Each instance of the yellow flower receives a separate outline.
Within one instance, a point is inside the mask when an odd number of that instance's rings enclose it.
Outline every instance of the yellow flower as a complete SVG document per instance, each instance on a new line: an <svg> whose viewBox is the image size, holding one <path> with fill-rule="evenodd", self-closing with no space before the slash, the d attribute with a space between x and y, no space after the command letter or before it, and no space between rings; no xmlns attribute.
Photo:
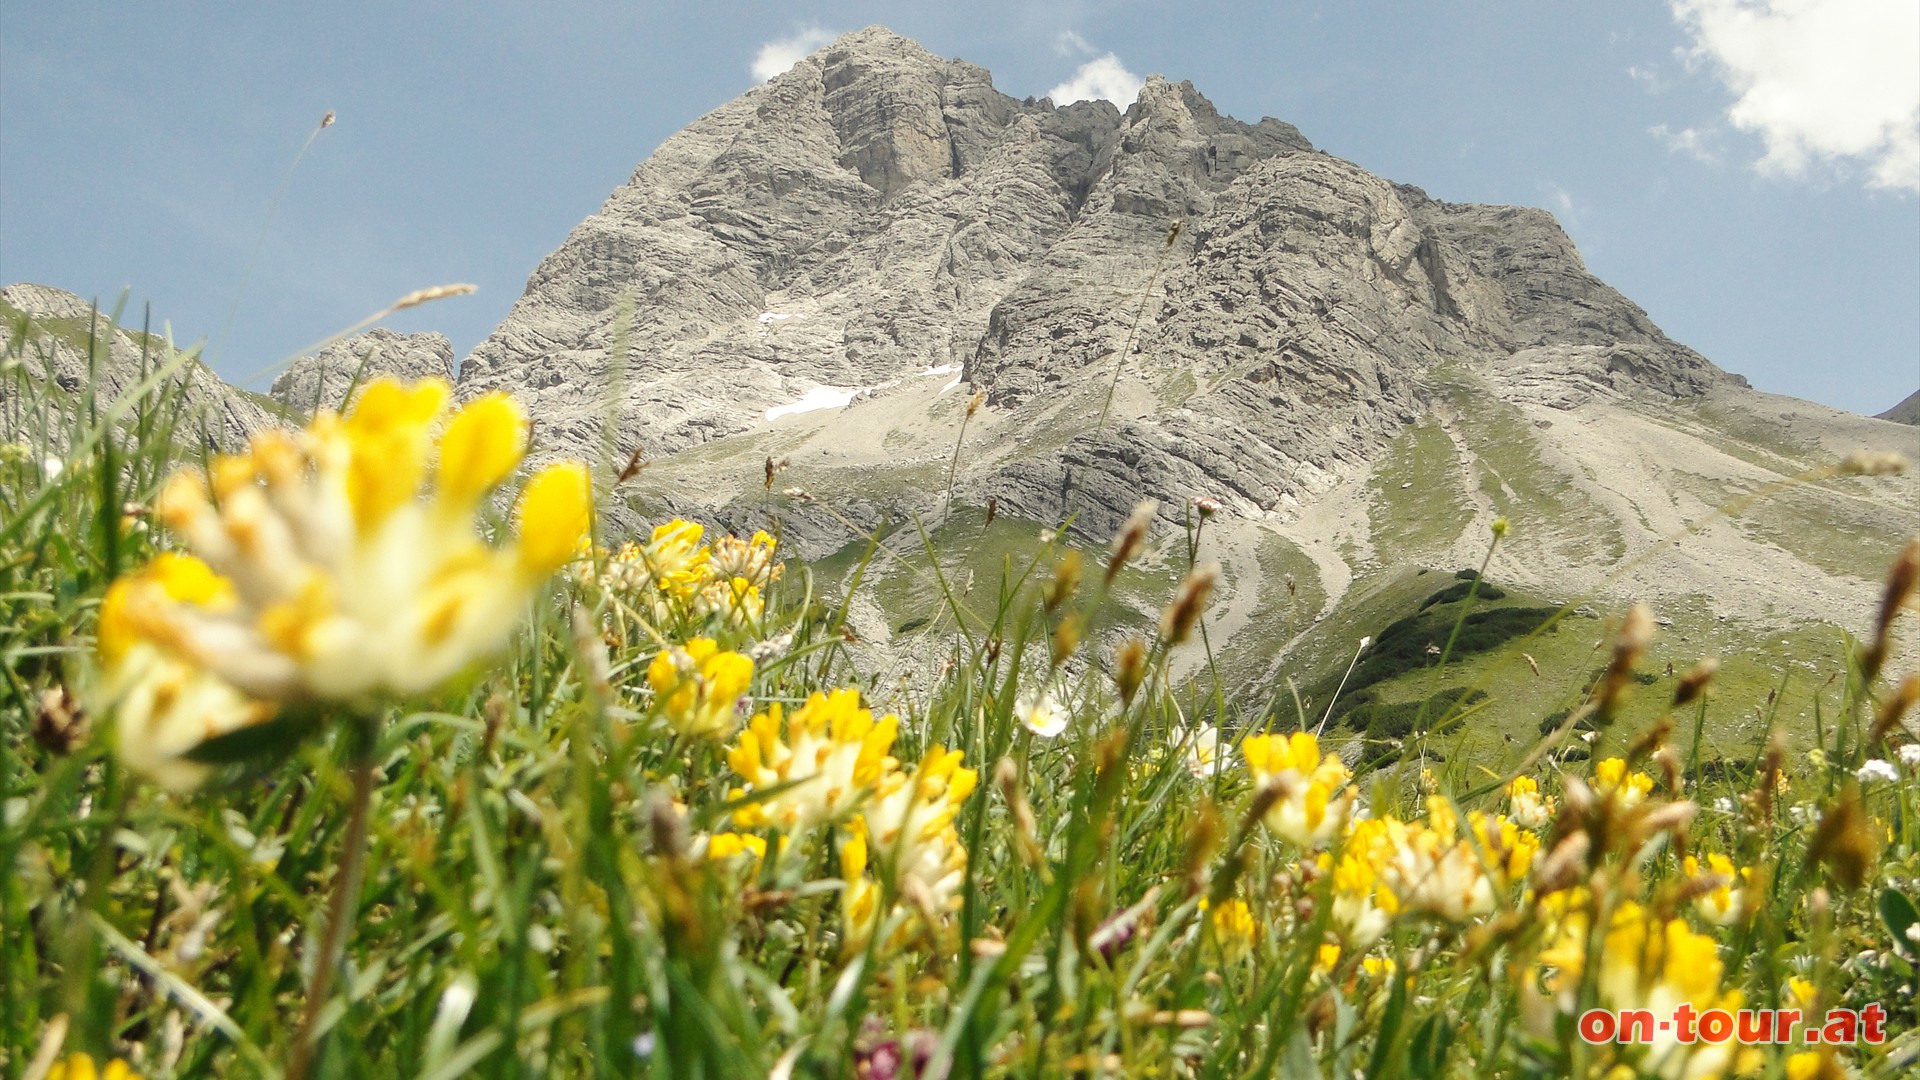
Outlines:
<svg viewBox="0 0 1920 1080"><path fill-rule="evenodd" d="M97 1069L94 1060L86 1053L76 1053L61 1061L55 1062L46 1075L46 1080L143 1080L123 1059L112 1058L103 1069Z"/></svg>
<svg viewBox="0 0 1920 1080"><path fill-rule="evenodd" d="M1531 777L1521 776L1515 778L1507 787L1511 817L1520 827L1531 830L1537 830L1550 823L1556 813L1556 802L1553 796L1541 796L1537 782Z"/></svg>
<svg viewBox="0 0 1920 1080"><path fill-rule="evenodd" d="M1697 912L1710 923L1721 926L1730 924L1740 919L1745 909L1746 889L1752 875L1751 868L1736 867L1726 856L1711 852L1707 857L1706 872L1721 879L1712 888L1694 899L1694 905ZM1689 878L1700 878L1703 872L1698 857L1688 855L1684 861L1684 871Z"/></svg>
<svg viewBox="0 0 1920 1080"><path fill-rule="evenodd" d="M917 893L934 911L947 911L959 907L959 894L968 856L953 821L977 783L977 771L962 767L963 752L935 746L929 749L912 772L890 771L880 778L874 797L853 826L870 840L876 861L888 869L892 883L904 892Z"/></svg>
<svg viewBox="0 0 1920 1080"><path fill-rule="evenodd" d="M200 782L210 769L184 756L207 740L270 720L276 707L248 697L223 680L181 660L145 637L139 614L159 605L181 605L220 614L234 605L232 587L198 559L165 552L141 570L113 582L101 604L96 645L103 675L91 693L95 707L115 714L118 756L131 768L172 789L185 790Z"/></svg>
<svg viewBox="0 0 1920 1080"><path fill-rule="evenodd" d="M854 830L843 842L838 853L844 886L840 897L847 948L862 948L871 937L880 916L880 887L866 875L868 861L867 838L864 830Z"/></svg>
<svg viewBox="0 0 1920 1080"><path fill-rule="evenodd" d="M713 834L707 838L705 858L710 861L726 861L745 854L750 854L755 865L764 859L767 849L766 840L758 835L727 832Z"/></svg>
<svg viewBox="0 0 1920 1080"><path fill-rule="evenodd" d="M1251 953L1259 938L1259 925L1253 916L1248 905L1241 899L1232 897L1213 909L1204 898L1200 903L1200 910L1206 914L1206 931L1211 940L1217 943L1226 961L1230 964L1239 962Z"/></svg>
<svg viewBox="0 0 1920 1080"><path fill-rule="evenodd" d="M1263 819L1272 833L1301 847L1315 847L1333 836L1343 825L1355 793L1347 786L1350 774L1337 754L1322 755L1314 735L1298 731L1289 736L1262 734L1244 739L1240 751L1257 786L1278 788L1278 797Z"/></svg>
<svg viewBox="0 0 1920 1080"><path fill-rule="evenodd" d="M722 738L735 728L737 705L748 689L754 669L750 658L732 651L720 651L713 639L699 638L657 654L648 667L647 678L663 714L674 731L695 738Z"/></svg>
<svg viewBox="0 0 1920 1080"><path fill-rule="evenodd" d="M231 586L235 601L221 609L177 602L143 604L135 615L143 635L254 696L268 700L333 699L360 702L427 692L503 645L538 585L573 554L590 521L591 495L587 471L577 463L549 466L525 484L517 507L518 538L503 548L485 542L477 516L481 501L519 464L527 425L518 407L502 394L482 396L441 422L451 388L431 378L408 387L385 378L370 385L346 418L322 411L305 430L260 432L245 454L216 458L205 477L193 469L175 473L158 499L157 516Z"/></svg>
<svg viewBox="0 0 1920 1080"><path fill-rule="evenodd" d="M1721 992L1723 965L1713 939L1690 930L1682 920L1660 918L1637 903L1626 900L1613 912L1597 953L1596 1006L1614 1010L1647 1009L1656 1017L1670 1017L1682 1003L1699 1013L1711 1009L1739 1010L1744 998L1737 992ZM1736 1044L1681 1043L1676 1032L1656 1032L1646 1045L1620 1049L1651 1068L1654 1074L1674 1080L1721 1075L1737 1065L1740 1051ZM1556 934L1538 959L1552 970L1548 982L1564 1012L1574 1008L1588 955L1590 921L1587 908L1570 908L1557 921Z"/></svg>
<svg viewBox="0 0 1920 1080"><path fill-rule="evenodd" d="M756 531L749 541L732 536L723 537L713 544L710 559L713 575L720 580L743 579L756 589L764 587L779 579L785 566L773 560L777 542L765 531Z"/></svg>
<svg viewBox="0 0 1920 1080"><path fill-rule="evenodd" d="M1389 851L1382 876L1388 887L1405 910L1425 912L1455 922L1491 912L1494 906L1493 883L1486 871L1486 855L1471 839L1458 837L1457 819L1445 797L1429 796L1429 821L1422 823L1403 823L1391 818L1383 819Z"/></svg>
<svg viewBox="0 0 1920 1080"><path fill-rule="evenodd" d="M1654 781L1647 774L1639 772L1628 773L1626 762L1619 757L1604 759L1596 764L1594 771L1594 791L1603 798L1612 798L1623 808L1630 808L1642 802L1651 790Z"/></svg>
<svg viewBox="0 0 1920 1080"><path fill-rule="evenodd" d="M1385 868L1394 848L1394 821L1368 818L1353 822L1332 866L1332 921L1349 944L1356 949L1365 949L1382 936L1400 909L1400 900L1386 884Z"/></svg>
<svg viewBox="0 0 1920 1080"><path fill-rule="evenodd" d="M814 693L788 717L778 703L754 717L728 754L728 763L745 782L745 791L764 792L764 799L743 808L735 818L748 827L771 825L791 832L841 817L872 792L881 779L899 764L889 753L898 731L898 718L890 714L875 720L870 711L860 706L858 690L848 688Z"/></svg>

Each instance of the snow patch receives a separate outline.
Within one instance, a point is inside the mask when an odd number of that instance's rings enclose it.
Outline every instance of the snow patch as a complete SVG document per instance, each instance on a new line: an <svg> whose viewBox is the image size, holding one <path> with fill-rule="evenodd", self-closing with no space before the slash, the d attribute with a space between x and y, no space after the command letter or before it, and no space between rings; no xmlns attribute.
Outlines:
<svg viewBox="0 0 1920 1080"><path fill-rule="evenodd" d="M795 401L766 410L765 418L770 421L786 415L844 407L856 397L870 389L866 387L844 388L829 386L815 386Z"/></svg>

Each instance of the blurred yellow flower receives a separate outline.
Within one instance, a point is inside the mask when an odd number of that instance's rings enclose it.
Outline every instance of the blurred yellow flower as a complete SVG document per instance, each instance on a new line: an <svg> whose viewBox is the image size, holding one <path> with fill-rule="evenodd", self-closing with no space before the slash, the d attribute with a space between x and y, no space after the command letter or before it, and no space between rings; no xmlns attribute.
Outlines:
<svg viewBox="0 0 1920 1080"><path fill-rule="evenodd" d="M1304 848L1322 844L1342 828L1356 792L1347 786L1351 775L1338 755L1321 753L1315 735L1297 731L1289 736L1265 734L1248 737L1241 745L1242 756L1257 787L1274 787L1279 793L1263 820L1273 834Z"/></svg>
<svg viewBox="0 0 1920 1080"><path fill-rule="evenodd" d="M1200 909L1206 916L1205 926L1208 937L1216 943L1228 963L1236 963L1250 954L1259 939L1259 926L1247 904L1239 898L1230 898L1214 908L1204 899L1200 901Z"/></svg>
<svg viewBox="0 0 1920 1080"><path fill-rule="evenodd" d="M829 693L815 692L789 716L778 703L754 717L728 754L728 763L745 782L743 791L763 793L763 799L740 809L735 819L747 827L773 826L789 831L806 828L843 816L871 794L881 779L899 764L889 753L898 731L898 718L890 714L877 719L859 703L859 691L846 687Z"/></svg>
<svg viewBox="0 0 1920 1080"><path fill-rule="evenodd" d="M1603 759L1594 766L1594 790L1600 797L1615 800L1621 808L1630 808L1642 802L1651 790L1653 783L1651 776L1640 772L1628 772L1626 762L1619 757Z"/></svg>
<svg viewBox="0 0 1920 1080"><path fill-rule="evenodd" d="M519 464L528 424L506 395L489 394L445 417L450 387L437 379L406 386L383 379L369 385L347 418L323 410L306 429L258 432L244 454L216 457L205 471L182 469L166 481L155 513L198 557L166 554L113 584L102 607L98 654L103 672L101 695L120 718L120 750L128 764L175 788L192 785L205 770L181 757L205 740L269 718L274 704L323 699L359 704L428 692L504 644L539 585L572 554L589 525L592 492L583 466L551 465L527 483L518 502L518 537L504 547L486 543L478 518L481 503Z"/></svg>
<svg viewBox="0 0 1920 1080"><path fill-rule="evenodd" d="M46 1080L142 1080L140 1074L135 1073L123 1059L112 1058L103 1069L98 1069L90 1055L83 1053L76 1053L63 1060L55 1062L46 1074Z"/></svg>
<svg viewBox="0 0 1920 1080"><path fill-rule="evenodd" d="M323 410L304 431L267 431L253 436L248 453L214 459L206 477L191 469L174 474L158 499L157 516L231 585L232 602L218 607L149 598L132 612L141 635L256 697L277 701L328 699L361 702L427 692L503 645L539 583L571 557L589 524L592 491L583 465L551 465L527 482L518 501L516 541L498 548L484 541L478 517L481 501L519 465L527 422L510 397L485 395L442 420L451 390L432 378L409 386L383 379L370 384L345 419Z"/></svg>
<svg viewBox="0 0 1920 1080"><path fill-rule="evenodd" d="M1682 1003L1699 1013L1712 1009L1738 1010L1744 999L1738 991L1721 992L1723 965L1713 939L1690 930L1683 921L1663 919L1634 901L1623 901L1613 912L1597 951L1596 1006L1612 1010L1647 1009L1656 1017L1671 1017ZM1674 1080L1721 1076L1743 1063L1740 1049L1735 1043L1681 1042L1679 1031L1657 1031L1642 1045L1618 1048L1617 1053L1630 1056L1653 1075ZM1569 906L1556 921L1554 934L1539 959L1550 971L1547 983L1563 1012L1575 1008L1589 957L1589 912L1584 906Z"/></svg>
<svg viewBox="0 0 1920 1080"><path fill-rule="evenodd" d="M1745 911L1746 889L1752 875L1751 868L1736 867L1726 856L1710 852L1704 871L1720 879L1713 887L1694 898L1694 905L1697 912L1711 924L1724 926L1739 920ZM1689 878L1697 879L1703 877L1703 868L1697 856L1688 855L1684 861L1684 871Z"/></svg>
<svg viewBox="0 0 1920 1080"><path fill-rule="evenodd" d="M649 665L646 677L663 715L674 732L695 738L721 738L734 731L738 704L746 694L753 675L753 661L740 653L720 650L711 638L699 638L657 653Z"/></svg>
<svg viewBox="0 0 1920 1080"><path fill-rule="evenodd" d="M1523 829L1538 830L1550 823L1557 809L1554 797L1550 795L1542 796L1537 783L1532 777L1521 776L1516 778L1507 786L1510 814L1514 822Z"/></svg>

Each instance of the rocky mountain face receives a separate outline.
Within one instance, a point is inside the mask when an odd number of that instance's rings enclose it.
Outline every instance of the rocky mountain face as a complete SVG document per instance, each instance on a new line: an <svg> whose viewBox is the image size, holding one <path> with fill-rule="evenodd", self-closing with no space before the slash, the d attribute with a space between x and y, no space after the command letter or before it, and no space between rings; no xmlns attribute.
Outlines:
<svg viewBox="0 0 1920 1080"><path fill-rule="evenodd" d="M845 36L670 138L539 266L509 316L460 366L462 394L505 388L530 403L541 454L584 454L617 469L636 451L651 463L607 505L615 528L677 512L743 530L775 522L799 555L826 556L881 522L921 522L935 546L989 552L1061 523L1102 542L1142 497L1161 501L1161 541L1184 558L1177 524L1199 494L1223 503L1200 552L1227 565L1212 642L1250 677L1265 675L1297 630L1408 566L1476 566L1498 516L1515 523L1489 573L1564 600L1591 590L1691 606L1710 629L1808 620L1854 627L1868 616L1885 563L1920 522L1920 488L1908 477L1853 482L1849 491L1809 490L1664 546L1735 498L1858 449L1911 452L1911 429L1758 393L1663 333L1640 308L1592 275L1553 216L1538 209L1448 203L1319 151L1291 124L1225 118L1190 84L1153 77L1124 111L1102 101L1066 105L1000 94L986 71L875 27ZM855 605L860 636L898 650L941 600L911 524L876 568L878 600Z"/></svg>
<svg viewBox="0 0 1920 1080"><path fill-rule="evenodd" d="M434 376L451 381L454 377L453 350L450 341L441 333L402 334L380 327L365 333L336 341L315 354L296 359L274 379L269 394L277 403L301 413L310 413L322 407L338 410L344 406L350 389L382 374L410 381Z"/></svg>
<svg viewBox="0 0 1920 1080"><path fill-rule="evenodd" d="M1910 425L1920 425L1920 391L1916 391L1887 411L1876 415L1877 418Z"/></svg>
<svg viewBox="0 0 1920 1080"><path fill-rule="evenodd" d="M1542 210L1446 204L1316 150L1294 127L1271 118L1251 125L1223 116L1189 83L1153 78L1124 113L1105 102L1020 101L995 91L988 73L876 27L848 35L670 138L536 270L521 301L460 370L466 393L502 386L531 398L553 452L672 454L763 428L807 407L960 384L984 392L999 436L993 452L961 462L962 497L1044 522L1072 515L1089 534L1110 529L1143 494L1170 503L1206 490L1260 514L1296 504L1363 462L1427 407L1421 375L1448 363L1483 372L1518 395L1568 403L1597 395L1690 398L1729 377L1664 336L1640 309L1588 273L1563 230ZM1123 381L1110 411L1106 399L1117 368Z"/></svg>
<svg viewBox="0 0 1920 1080"><path fill-rule="evenodd" d="M109 403L138 387L176 356L163 340L116 324L80 296L47 286L19 283L0 288L0 344L9 358L18 358L36 391L0 400L0 437L32 440L71 429L67 419L83 407L90 384L98 402ZM167 392L179 395L170 416L176 434L212 448L229 449L242 445L248 433L270 422L273 416L260 400L231 388L196 359L185 359L167 379Z"/></svg>

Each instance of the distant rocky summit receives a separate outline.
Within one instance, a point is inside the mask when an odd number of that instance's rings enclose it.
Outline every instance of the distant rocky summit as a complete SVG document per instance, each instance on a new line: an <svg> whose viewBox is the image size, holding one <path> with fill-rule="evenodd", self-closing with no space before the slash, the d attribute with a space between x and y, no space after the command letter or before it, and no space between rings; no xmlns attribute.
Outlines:
<svg viewBox="0 0 1920 1080"><path fill-rule="evenodd" d="M45 393L0 400L0 435L9 438L67 431L72 426L63 419L82 409L90 385L98 403L111 403L161 371L176 356L162 340L114 323L85 299L57 288L18 282L0 289L0 341L9 356L18 356L29 375ZM238 448L250 432L270 422L272 414L259 399L230 387L195 358L182 358L163 384L156 384L154 392L176 395L166 418L174 436L219 449Z"/></svg>
<svg viewBox="0 0 1920 1080"><path fill-rule="evenodd" d="M554 452L671 453L751 431L812 405L908 394L954 381L984 391L1006 434L989 453L962 460L962 495L1037 520L1075 519L1091 535L1111 529L1143 493L1171 503L1202 489L1262 513L1312 496L1341 468L1361 463L1428 408L1423 375L1446 364L1483 372L1515 397L1569 407L1597 396L1685 399L1731 379L1697 354L1667 338L1638 307L1591 275L1553 216L1541 210L1444 203L1317 150L1291 125L1269 118L1252 125L1223 116L1189 83L1152 78L1124 112L1101 100L1065 106L998 93L986 71L876 27L850 34L671 137L538 268L508 318L461 366L464 392L504 387L528 399ZM1123 381L1106 424L1098 423L1117 368Z"/></svg>
<svg viewBox="0 0 1920 1080"><path fill-rule="evenodd" d="M288 408L306 414L323 407L341 410L357 377L359 386L382 374L409 381L431 377L453 380L453 351L450 341L440 333L401 334L381 327L365 333L340 340L314 354L297 359L275 378L269 396Z"/></svg>
<svg viewBox="0 0 1920 1080"><path fill-rule="evenodd" d="M1887 411L1876 415L1877 418L1910 425L1920 425L1920 391L1916 391Z"/></svg>

